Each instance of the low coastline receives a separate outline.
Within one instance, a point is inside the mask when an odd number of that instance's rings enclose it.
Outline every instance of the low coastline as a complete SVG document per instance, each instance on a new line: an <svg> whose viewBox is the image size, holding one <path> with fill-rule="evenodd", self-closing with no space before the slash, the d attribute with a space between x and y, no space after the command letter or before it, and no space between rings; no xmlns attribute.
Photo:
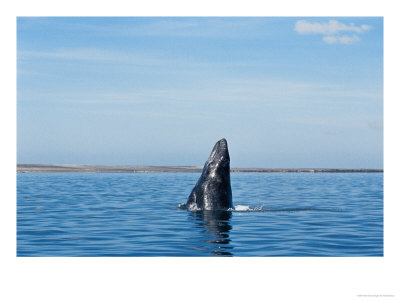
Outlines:
<svg viewBox="0 0 400 300"><path fill-rule="evenodd" d="M198 173L202 171L203 166L136 166L114 165L89 165L67 164L17 164L17 173L57 173L74 172L97 173L165 173ZM370 173L382 173L384 169L354 169L332 168L239 168L231 167L231 172L235 173L238 172L248 172L271 173L275 172L288 173Z"/></svg>

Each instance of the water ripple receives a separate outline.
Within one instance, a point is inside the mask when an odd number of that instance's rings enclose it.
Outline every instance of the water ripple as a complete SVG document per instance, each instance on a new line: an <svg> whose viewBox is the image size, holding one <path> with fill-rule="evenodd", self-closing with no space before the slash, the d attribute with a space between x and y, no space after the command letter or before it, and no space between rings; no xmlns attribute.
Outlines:
<svg viewBox="0 0 400 300"><path fill-rule="evenodd" d="M188 212L177 205L185 202L199 174L190 173L118 174L63 173L41 174L17 174L17 256L24 256L383 256L383 176L379 173L338 174L334 173L295 174L279 173L233 173L231 179L235 210L219 212Z"/></svg>

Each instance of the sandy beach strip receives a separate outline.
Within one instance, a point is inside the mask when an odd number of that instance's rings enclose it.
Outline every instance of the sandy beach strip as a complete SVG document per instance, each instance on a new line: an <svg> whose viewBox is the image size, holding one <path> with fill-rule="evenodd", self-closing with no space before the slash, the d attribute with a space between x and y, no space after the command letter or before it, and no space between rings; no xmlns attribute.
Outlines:
<svg viewBox="0 0 400 300"><path fill-rule="evenodd" d="M202 171L203 166L136 166L114 165L92 165L70 164L17 164L17 173L24 173L67 172L107 173L145 173L149 172L166 173L197 173ZM237 168L233 167L230 172L255 172L270 173L274 172L291 173L296 172L319 173L323 172L328 173L360 173L383 172L383 169L362 169L318 168Z"/></svg>

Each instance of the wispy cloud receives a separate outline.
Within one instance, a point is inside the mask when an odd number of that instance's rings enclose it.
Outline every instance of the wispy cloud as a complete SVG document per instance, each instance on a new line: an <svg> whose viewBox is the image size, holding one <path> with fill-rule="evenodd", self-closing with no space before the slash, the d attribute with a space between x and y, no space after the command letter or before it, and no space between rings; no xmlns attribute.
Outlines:
<svg viewBox="0 0 400 300"><path fill-rule="evenodd" d="M68 48L60 48L42 51L34 50L24 50L18 51L17 55L18 63L22 66L26 61L42 59L46 61L49 60L72 61L83 63L110 64L118 65L122 67L125 66L166 67L170 67L169 71L173 70L177 71L181 69L199 70L203 68L215 67L217 63L202 60L191 57L187 57L164 53L157 50L145 52L146 51L123 51L114 49L77 47L70 47ZM258 66L265 62L255 59L246 61L222 62L218 61L217 64L222 67L245 67Z"/></svg>
<svg viewBox="0 0 400 300"><path fill-rule="evenodd" d="M108 33L129 36L147 36L182 37L219 38L236 38L245 39L259 37L260 31L266 34L266 23L264 18L250 17L235 18L207 17L181 18L174 18L164 17L162 18L141 19L142 21L132 25L122 24L108 29Z"/></svg>
<svg viewBox="0 0 400 300"><path fill-rule="evenodd" d="M161 108L172 104L189 110L197 103L204 110L203 104L208 102L221 107L227 107L231 105L239 105L253 106L264 105L270 107L293 107L307 105L338 105L346 103L351 99L352 103L362 103L380 101L381 94L373 90L364 90L355 88L347 89L343 86L331 83L291 81L286 80L278 81L270 78L260 79L224 79L217 82L199 82L197 87L162 88L146 87L139 89L124 89L117 92L106 88L101 90L73 91L61 93L40 93L33 91L19 92L19 102L32 101L39 103L49 102L68 103L87 105L119 106L124 108L141 106L146 107L151 106ZM207 111L212 111L215 106L211 106Z"/></svg>
<svg viewBox="0 0 400 300"><path fill-rule="evenodd" d="M47 26L57 30L69 31L78 33L85 32L98 36L147 37L178 37L182 38L187 37L191 38L195 37L206 38L238 38L243 39L254 38L258 38L261 30L265 34L268 23L265 18L257 17L242 17L238 18L226 17L135 17L101 18L93 17L89 18L73 17L64 18L56 17L33 18L27 17L20 17L18 20L18 28L25 29L34 26L46 27Z"/></svg>
<svg viewBox="0 0 400 300"><path fill-rule="evenodd" d="M301 20L296 22L295 27L296 32L303 35L308 34L314 34L323 35L323 41L329 44L337 43L346 44L351 44L360 41L359 35L368 31L373 27L364 24L359 26L354 25L353 23L349 24L345 24L340 22L336 20L330 20L326 22L310 22L305 20ZM352 33L352 35L343 35L343 33Z"/></svg>
<svg viewBox="0 0 400 300"><path fill-rule="evenodd" d="M113 50L108 50L96 48L62 48L49 51L22 51L18 52L18 59L40 58L49 59L57 59L72 60L89 61L114 62L137 64L143 65L152 64L150 65L165 63L166 59L161 58L149 55L145 55L134 53L130 53Z"/></svg>
<svg viewBox="0 0 400 300"><path fill-rule="evenodd" d="M98 72L98 67L102 65L106 68L113 68L118 71L119 76L122 72L129 73L136 72L140 69L147 72L153 72L154 75L161 73L168 74L168 76L183 74L186 76L192 75L197 77L202 72L210 72L210 70L223 72L228 68L257 68L263 65L267 65L270 63L258 58L230 60L220 60L216 59L206 60L200 57L188 55L181 55L175 52L166 53L157 49L153 49L149 51L131 51L98 47L64 47L59 48L40 50L20 50L17 52L18 70L18 75L34 75L63 76L63 73L37 74L38 65L34 66L36 74L33 74L32 68L32 63L63 62L57 66L60 66L71 63L78 64L82 66L85 65L85 71L90 71L92 66L96 66Z"/></svg>

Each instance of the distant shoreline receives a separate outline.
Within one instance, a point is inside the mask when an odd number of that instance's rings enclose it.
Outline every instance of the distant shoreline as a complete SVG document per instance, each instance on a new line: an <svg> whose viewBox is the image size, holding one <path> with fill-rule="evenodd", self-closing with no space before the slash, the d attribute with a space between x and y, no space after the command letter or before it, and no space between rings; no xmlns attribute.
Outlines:
<svg viewBox="0 0 400 300"><path fill-rule="evenodd" d="M202 171L203 166L136 166L114 165L88 165L66 164L17 164L17 173L53 173L63 172L61 173L72 172L99 173L178 173L198 173ZM384 169L353 169L331 168L231 168L232 173L240 172L276 173L278 172L283 173L366 173L382 173Z"/></svg>

